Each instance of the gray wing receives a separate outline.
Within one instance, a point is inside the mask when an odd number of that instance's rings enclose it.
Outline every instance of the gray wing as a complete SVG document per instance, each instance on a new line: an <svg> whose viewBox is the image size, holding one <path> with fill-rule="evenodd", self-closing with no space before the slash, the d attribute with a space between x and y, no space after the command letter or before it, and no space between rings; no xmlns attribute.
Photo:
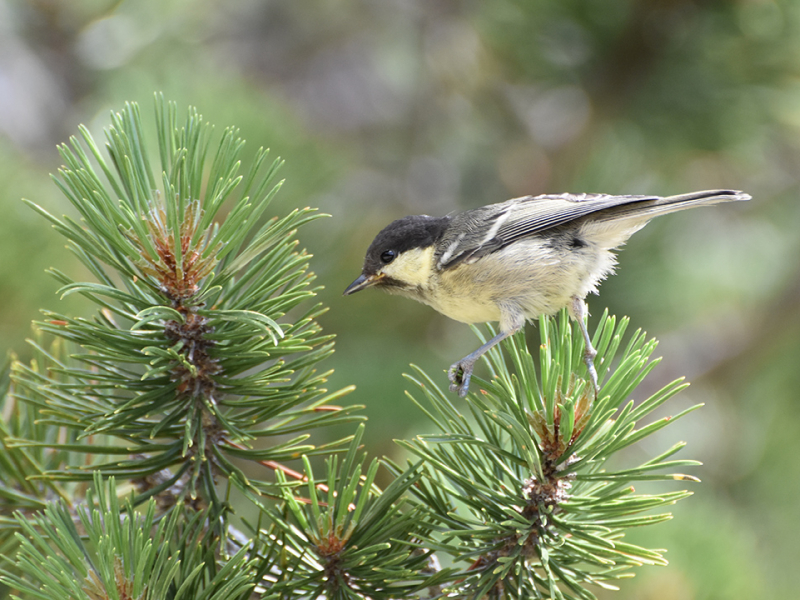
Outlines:
<svg viewBox="0 0 800 600"><path fill-rule="evenodd" d="M463 261L476 258L497 250L521 238L563 225L595 212L627 204L660 200L658 196L630 195L626 196L599 194L562 194L523 197L469 211L455 216L447 234L438 245L440 251L437 263L438 268L443 269L454 266Z"/></svg>

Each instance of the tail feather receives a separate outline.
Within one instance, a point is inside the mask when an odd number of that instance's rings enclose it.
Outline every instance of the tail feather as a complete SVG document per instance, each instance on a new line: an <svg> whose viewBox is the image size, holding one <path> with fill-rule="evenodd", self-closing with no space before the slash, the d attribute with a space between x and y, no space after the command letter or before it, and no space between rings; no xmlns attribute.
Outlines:
<svg viewBox="0 0 800 600"><path fill-rule="evenodd" d="M645 197L599 211L584 222L582 229L583 234L594 243L607 249L612 249L624 244L631 235L640 229L650 220L658 216L701 206L708 206L731 201L745 201L751 198L748 194L738 191L712 190L665 197Z"/></svg>
<svg viewBox="0 0 800 600"><path fill-rule="evenodd" d="M709 190L665 197L646 197L641 200L628 203L604 210L595 214L600 220L639 219L646 221L657 216L701 206L709 206L725 202L750 200L751 196L743 192L732 190Z"/></svg>

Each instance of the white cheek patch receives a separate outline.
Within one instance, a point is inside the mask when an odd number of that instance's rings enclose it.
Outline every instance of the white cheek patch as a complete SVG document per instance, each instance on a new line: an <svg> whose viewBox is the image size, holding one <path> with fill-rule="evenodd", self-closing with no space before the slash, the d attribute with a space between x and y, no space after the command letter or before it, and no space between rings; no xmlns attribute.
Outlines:
<svg viewBox="0 0 800 600"><path fill-rule="evenodd" d="M401 282L410 287L427 287L432 273L433 255L433 246L425 248L417 248L406 251L397 256L395 260L384 267L381 272L388 277Z"/></svg>

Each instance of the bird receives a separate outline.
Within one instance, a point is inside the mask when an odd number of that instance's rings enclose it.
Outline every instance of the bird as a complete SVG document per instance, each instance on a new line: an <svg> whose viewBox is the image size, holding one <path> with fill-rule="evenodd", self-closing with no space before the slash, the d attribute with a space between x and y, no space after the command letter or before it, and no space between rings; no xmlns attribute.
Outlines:
<svg viewBox="0 0 800 600"><path fill-rule="evenodd" d="M448 368L450 390L462 397L467 395L475 362L490 349L541 315L553 315L565 307L579 325L585 345L584 360L596 395L600 391L593 361L596 355L585 323L588 312L585 296L597 292L598 284L614 271L616 260L614 252L654 217L696 207L751 199L750 195L736 190L710 190L663 197L651 195L616 195L592 193L525 196L445 216L412 215L395 220L380 231L368 247L360 274L344 291L345 296L372 287L423 302L449 318L465 323L499 322L499 334Z"/></svg>

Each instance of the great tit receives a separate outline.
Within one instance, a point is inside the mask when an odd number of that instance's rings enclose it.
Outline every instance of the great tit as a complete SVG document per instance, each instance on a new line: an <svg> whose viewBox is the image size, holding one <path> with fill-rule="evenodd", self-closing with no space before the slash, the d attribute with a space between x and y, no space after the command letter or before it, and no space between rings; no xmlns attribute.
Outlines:
<svg viewBox="0 0 800 600"><path fill-rule="evenodd" d="M750 200L750 195L738 191L712 190L665 197L638 195L570 194L526 196L443 217L421 215L404 217L391 223L378 233L367 250L362 272L343 292L346 296L369 287L375 287L425 303L450 318L466 323L499 321L499 334L449 368L450 390L462 396L466 396L475 362L492 347L521 328L527 320L554 314L565 307L578 323L585 341L585 361L596 394L598 390L597 376L593 363L595 354L584 320L587 313L585 298L589 292L597 292L597 285L613 271L616 263L613 251L654 217L686 209L732 201Z"/></svg>

